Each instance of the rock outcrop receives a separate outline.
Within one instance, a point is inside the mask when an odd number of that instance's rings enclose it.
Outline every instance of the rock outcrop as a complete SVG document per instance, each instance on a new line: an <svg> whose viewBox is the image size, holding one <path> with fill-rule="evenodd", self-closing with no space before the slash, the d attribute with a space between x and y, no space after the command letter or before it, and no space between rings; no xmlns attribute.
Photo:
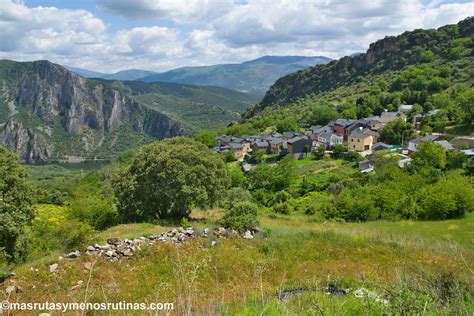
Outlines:
<svg viewBox="0 0 474 316"><path fill-rule="evenodd" d="M127 139L130 134L143 135L150 138L174 137L181 134L181 126L166 115L145 107L129 98L119 89L115 88L104 82L89 80L69 71L63 67L46 61L19 63L0 61L7 64L0 72L0 80L3 80L2 92L3 104L12 104L18 113L11 114L0 130L0 143L20 154L22 159L27 162L37 162L63 158L68 155L88 156L92 153L101 154L101 146L107 146L107 152L114 152L114 146Z"/></svg>

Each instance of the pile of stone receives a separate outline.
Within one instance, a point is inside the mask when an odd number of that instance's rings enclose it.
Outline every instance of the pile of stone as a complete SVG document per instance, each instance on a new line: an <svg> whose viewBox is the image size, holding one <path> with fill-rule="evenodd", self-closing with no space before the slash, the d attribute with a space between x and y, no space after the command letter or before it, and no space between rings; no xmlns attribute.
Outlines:
<svg viewBox="0 0 474 316"><path fill-rule="evenodd" d="M118 238L110 238L107 240L107 244L103 245L96 244L88 247L85 252L86 255L92 255L104 257L111 261L116 261L120 259L132 256L135 251L140 249L144 245L152 245L158 242L171 243L178 244L182 243L188 239L198 236L202 238L208 238L211 234L210 230L207 228L203 229L198 235L192 227L184 228L180 227L164 233L143 237L143 236L132 240L128 239L122 240ZM218 238L234 238L240 236L237 231L230 229L226 229L222 227L218 227L211 233ZM81 256L80 251L75 251L62 256L66 259L75 259ZM242 237L245 239L252 239L257 230L253 231L246 231ZM214 241L212 245L217 245Z"/></svg>

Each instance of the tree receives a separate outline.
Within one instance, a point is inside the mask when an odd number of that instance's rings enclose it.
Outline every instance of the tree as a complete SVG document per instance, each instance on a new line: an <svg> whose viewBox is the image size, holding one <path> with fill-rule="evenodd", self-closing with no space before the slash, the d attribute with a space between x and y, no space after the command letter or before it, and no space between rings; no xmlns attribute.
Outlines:
<svg viewBox="0 0 474 316"><path fill-rule="evenodd" d="M464 115L464 119L465 123L470 124L474 123L474 89L470 88L471 89L467 89L458 95L456 99Z"/></svg>
<svg viewBox="0 0 474 316"><path fill-rule="evenodd" d="M463 167L465 162L466 164L468 156L466 155L462 152L455 150L451 150L447 152L447 162L446 167L450 169L464 168Z"/></svg>
<svg viewBox="0 0 474 316"><path fill-rule="evenodd" d="M413 166L417 168L428 167L439 169L444 169L446 165L446 154L443 147L433 142L429 141L430 142L423 142L417 146L417 151L412 154L413 162Z"/></svg>
<svg viewBox="0 0 474 316"><path fill-rule="evenodd" d="M426 51L422 51L420 55L419 60L422 63L427 63L432 61L434 57L434 53L433 52L429 50L424 50Z"/></svg>
<svg viewBox="0 0 474 316"><path fill-rule="evenodd" d="M227 184L227 173L224 163L220 157L213 153L204 145L188 138L170 138L144 146L139 150L131 165L117 177L113 183L119 213L125 221L138 221L151 220L157 218L180 218L188 216L192 207L209 207L216 203L222 196Z"/></svg>
<svg viewBox="0 0 474 316"><path fill-rule="evenodd" d="M389 144L396 144L401 145L403 140L408 140L413 133L413 129L411 125L407 123L402 119L397 119L387 123L387 125L380 131L381 137L383 141Z"/></svg>
<svg viewBox="0 0 474 316"><path fill-rule="evenodd" d="M470 176L474 175L474 158L470 158L467 162L465 168L465 174Z"/></svg>
<svg viewBox="0 0 474 316"><path fill-rule="evenodd" d="M348 151L346 146L342 144L338 144L334 146L333 150L333 154L332 154L334 158L339 158L343 157L344 154Z"/></svg>
<svg viewBox="0 0 474 316"><path fill-rule="evenodd" d="M276 128L279 133L280 133L299 130L298 129L298 125L296 119L293 117L288 117L278 121L276 124Z"/></svg>
<svg viewBox="0 0 474 316"><path fill-rule="evenodd" d="M316 148L313 153L314 158L318 160L324 158L325 153L325 149L324 146L320 146Z"/></svg>
<svg viewBox="0 0 474 316"><path fill-rule="evenodd" d="M26 170L20 163L18 157L2 146L0 146L0 258L2 253L10 260L19 260L25 253L25 240L21 238L24 234L24 227L30 223L33 217L33 213L31 208L32 198L32 190L27 183L27 174Z"/></svg>
<svg viewBox="0 0 474 316"><path fill-rule="evenodd" d="M222 221L223 226L227 228L231 228L241 232L257 227L259 223L258 220L258 207L254 204L250 202L246 201L233 204L229 210L225 214Z"/></svg>
<svg viewBox="0 0 474 316"><path fill-rule="evenodd" d="M216 146L216 142L215 137L217 136L216 133L210 130L202 130L197 134L192 137L197 141L202 143L208 147L208 148L212 148Z"/></svg>
<svg viewBox="0 0 474 316"><path fill-rule="evenodd" d="M310 118L309 120L310 124L315 125L319 124L322 125L326 124L330 121L337 118L339 116L338 112L334 109L326 105L316 105L318 106L314 106L311 110Z"/></svg>

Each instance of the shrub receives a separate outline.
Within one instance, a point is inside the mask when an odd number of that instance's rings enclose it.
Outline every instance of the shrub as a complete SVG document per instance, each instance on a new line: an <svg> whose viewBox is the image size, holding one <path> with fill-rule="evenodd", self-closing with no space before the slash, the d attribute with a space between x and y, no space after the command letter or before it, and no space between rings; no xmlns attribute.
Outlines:
<svg viewBox="0 0 474 316"><path fill-rule="evenodd" d="M90 225L82 222L72 217L68 208L63 206L49 205L39 205L35 211L35 217L29 229L29 235L31 242L32 257L43 256L53 251L67 251L81 249L93 242L96 233Z"/></svg>
<svg viewBox="0 0 474 316"><path fill-rule="evenodd" d="M258 219L258 207L254 204L250 202L240 202L232 205L225 215L222 221L222 225L227 228L231 228L237 231L242 232L246 230L251 229L255 227L259 224Z"/></svg>
<svg viewBox="0 0 474 316"><path fill-rule="evenodd" d="M466 213L474 211L474 190L468 180L461 176L452 176L426 188L425 193L422 198L421 203L422 212L421 212L420 217L426 219L439 220L462 217Z"/></svg>
<svg viewBox="0 0 474 316"><path fill-rule="evenodd" d="M252 200L252 196L250 192L248 190L238 187L234 187L227 191L227 201L229 205L233 205L240 202L249 202Z"/></svg>
<svg viewBox="0 0 474 316"><path fill-rule="evenodd" d="M111 191L110 184L103 181L98 173L91 173L76 183L72 191L72 197L70 201L70 213L76 218L87 223L96 229L101 230L116 225L119 219L117 211L114 204L113 195Z"/></svg>
<svg viewBox="0 0 474 316"><path fill-rule="evenodd" d="M293 209L290 204L286 202L276 204L273 208L273 210L275 213L288 215L289 214L293 211Z"/></svg>

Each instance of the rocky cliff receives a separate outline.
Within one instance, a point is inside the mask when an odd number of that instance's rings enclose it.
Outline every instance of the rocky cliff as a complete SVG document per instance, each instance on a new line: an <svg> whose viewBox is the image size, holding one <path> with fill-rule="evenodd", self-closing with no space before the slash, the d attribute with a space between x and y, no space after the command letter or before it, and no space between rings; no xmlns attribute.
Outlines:
<svg viewBox="0 0 474 316"><path fill-rule="evenodd" d="M350 84L359 77L375 73L380 73L390 70L399 70L406 66L417 63L423 51L429 50L436 55L441 55L455 38L463 38L472 37L474 33L474 18L471 17L460 22L456 25L444 26L436 30L416 30L404 33L398 36L390 36L372 43L366 53L348 56L324 65L319 65L296 72L281 78L268 90L260 103L246 113L245 117L249 118L269 106L287 106L298 98L309 94L323 92L337 87L344 84Z"/></svg>
<svg viewBox="0 0 474 316"><path fill-rule="evenodd" d="M96 158L109 158L128 147L135 146L153 139L181 135L181 126L165 115L154 110L144 107L126 96L122 91L107 84L86 79L69 71L63 67L46 61L20 63L8 61L0 61L0 107L3 107L0 118L0 143L20 154L22 159L27 162L39 162L54 159L65 159L69 157Z"/></svg>

